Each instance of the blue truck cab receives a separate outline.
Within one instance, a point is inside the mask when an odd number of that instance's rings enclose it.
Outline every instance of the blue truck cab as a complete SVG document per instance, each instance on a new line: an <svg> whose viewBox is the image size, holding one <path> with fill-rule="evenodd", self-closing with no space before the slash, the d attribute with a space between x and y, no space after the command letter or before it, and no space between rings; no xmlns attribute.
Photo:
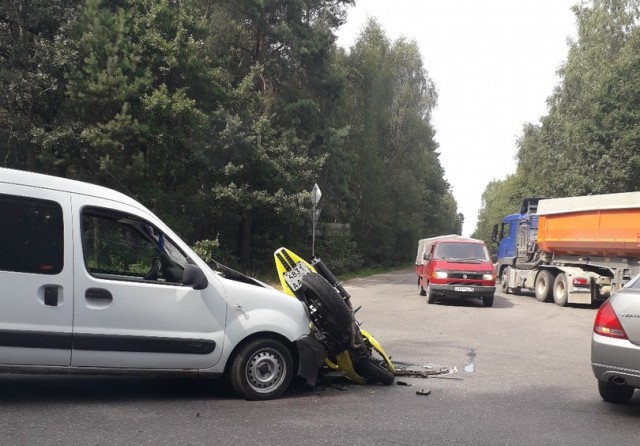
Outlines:
<svg viewBox="0 0 640 446"><path fill-rule="evenodd" d="M510 214L503 218L501 222L493 227L492 240L498 244L496 271L498 277L502 277L508 266L514 266L518 263L530 262L536 251L536 242L538 227L538 215L536 214L538 202L541 198L525 198L522 203L519 213Z"/></svg>

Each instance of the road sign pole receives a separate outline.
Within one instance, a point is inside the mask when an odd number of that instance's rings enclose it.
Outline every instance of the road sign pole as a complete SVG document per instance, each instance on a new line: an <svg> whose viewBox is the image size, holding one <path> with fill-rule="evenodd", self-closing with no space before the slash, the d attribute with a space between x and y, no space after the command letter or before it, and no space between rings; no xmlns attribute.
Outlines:
<svg viewBox="0 0 640 446"><path fill-rule="evenodd" d="M312 208L312 258L315 258L315 245L316 227L317 221L319 217L319 210L317 210L317 205L322 195L321 191L319 187L316 182L311 192Z"/></svg>

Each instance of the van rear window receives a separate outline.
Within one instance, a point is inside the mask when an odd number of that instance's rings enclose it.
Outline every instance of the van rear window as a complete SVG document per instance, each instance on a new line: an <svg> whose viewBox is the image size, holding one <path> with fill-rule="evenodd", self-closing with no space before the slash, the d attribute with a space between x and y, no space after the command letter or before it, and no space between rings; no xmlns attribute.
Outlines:
<svg viewBox="0 0 640 446"><path fill-rule="evenodd" d="M51 201L10 195L0 194L0 270L16 272L52 275L62 272L64 258L62 209L58 203Z"/></svg>

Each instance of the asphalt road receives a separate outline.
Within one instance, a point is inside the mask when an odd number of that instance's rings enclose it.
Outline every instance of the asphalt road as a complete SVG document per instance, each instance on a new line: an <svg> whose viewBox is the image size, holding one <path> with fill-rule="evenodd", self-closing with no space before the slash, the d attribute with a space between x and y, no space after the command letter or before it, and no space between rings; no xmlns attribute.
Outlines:
<svg viewBox="0 0 640 446"><path fill-rule="evenodd" d="M356 306L362 305L357 317L398 364L450 368L456 372L429 378L401 377L396 380L410 385L359 386L340 380L325 384L310 392L294 388L284 398L265 402L247 402L236 397L223 382L88 377L0 375L0 444L7 445L326 445L637 445L640 438L640 391L626 407L602 402L589 363L590 334L596 309L539 303L532 297L497 294L493 308L484 308L478 300L449 301L429 306L417 291L416 278L411 270L352 280L346 284ZM417 395L420 390L432 391L429 395Z"/></svg>

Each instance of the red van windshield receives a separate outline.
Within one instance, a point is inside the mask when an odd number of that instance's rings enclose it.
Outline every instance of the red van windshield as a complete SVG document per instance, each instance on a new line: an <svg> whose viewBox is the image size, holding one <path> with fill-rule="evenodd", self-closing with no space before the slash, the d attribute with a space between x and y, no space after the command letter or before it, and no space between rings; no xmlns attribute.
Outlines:
<svg viewBox="0 0 640 446"><path fill-rule="evenodd" d="M489 259L488 253L484 245L471 243L465 243L451 242L449 243L439 243L436 247L434 258L438 259L459 260L471 260L488 261Z"/></svg>

